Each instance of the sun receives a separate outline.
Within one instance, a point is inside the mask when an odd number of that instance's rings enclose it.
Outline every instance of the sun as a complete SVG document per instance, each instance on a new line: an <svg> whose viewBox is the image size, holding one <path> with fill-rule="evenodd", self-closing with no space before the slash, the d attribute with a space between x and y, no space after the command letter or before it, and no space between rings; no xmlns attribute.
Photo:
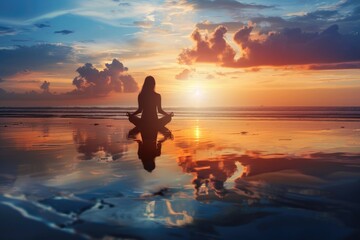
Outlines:
<svg viewBox="0 0 360 240"><path fill-rule="evenodd" d="M203 85L203 83L196 82L194 83L189 83L189 85L184 88L183 97L184 95L183 99L186 99L187 105L187 106L194 107L201 107L206 105L207 104L206 100L208 95L206 86Z"/></svg>
<svg viewBox="0 0 360 240"><path fill-rule="evenodd" d="M197 88L196 90L195 88L194 95L196 98L201 98L202 93L200 88Z"/></svg>
<svg viewBox="0 0 360 240"><path fill-rule="evenodd" d="M196 83L192 85L189 90L190 90L189 93L190 94L192 99L194 100L198 100L202 99L204 91L203 85L202 87L200 83Z"/></svg>

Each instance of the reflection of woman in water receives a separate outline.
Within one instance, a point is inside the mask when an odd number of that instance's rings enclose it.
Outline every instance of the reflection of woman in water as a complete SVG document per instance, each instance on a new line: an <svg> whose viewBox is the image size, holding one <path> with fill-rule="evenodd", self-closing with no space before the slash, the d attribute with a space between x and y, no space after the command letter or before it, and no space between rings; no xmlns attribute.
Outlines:
<svg viewBox="0 0 360 240"><path fill-rule="evenodd" d="M165 127L159 128L161 129L153 128L142 129L136 127L129 131L128 136L129 139L135 139L138 143L138 158L142 161L144 169L148 171L148 172L152 172L155 168L155 158L161 155L161 147L162 143L169 139L173 139L173 136L170 130ZM163 138L157 141L158 132L162 134ZM142 140L137 140L136 137L140 132Z"/></svg>
<svg viewBox="0 0 360 240"><path fill-rule="evenodd" d="M161 104L161 95L155 92L155 79L151 76L146 76L142 89L138 97L138 109L133 113L127 113L130 122L131 122L136 126L141 128L144 127L149 127L160 128L164 126L172 120L173 113L167 113L162 109ZM164 115L162 118L158 119L157 112ZM135 116L140 113L142 113L141 118Z"/></svg>

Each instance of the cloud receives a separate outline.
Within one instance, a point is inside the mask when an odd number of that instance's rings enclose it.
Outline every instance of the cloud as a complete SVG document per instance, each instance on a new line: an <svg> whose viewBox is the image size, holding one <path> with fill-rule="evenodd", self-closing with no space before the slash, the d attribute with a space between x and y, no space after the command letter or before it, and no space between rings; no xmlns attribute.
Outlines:
<svg viewBox="0 0 360 240"><path fill-rule="evenodd" d="M73 139L76 146L76 149L81 155L77 157L82 160L88 160L96 158L99 158L99 148L104 152L107 157L111 157L112 160L117 160L122 157L124 152L126 152L129 142L125 140L122 136L122 132L118 131L112 132L112 128L107 127L105 128L99 128L97 127L89 131L87 126L83 124L74 122L73 125L74 128L73 133Z"/></svg>
<svg viewBox="0 0 360 240"><path fill-rule="evenodd" d="M45 92L50 92L50 82L46 81L45 81L41 84L40 89L41 89Z"/></svg>
<svg viewBox="0 0 360 240"><path fill-rule="evenodd" d="M344 23L345 19L351 17L348 15L344 16L336 15L338 13L335 11L323 11L318 11L307 13L302 16L297 16L284 19L284 18L277 16L258 16L250 18L249 20L254 26L256 31L262 34L266 34L270 32L278 31L279 32L286 28L300 28L304 31L320 31L335 23L341 23L341 27L351 32L355 29L351 26L352 22ZM217 22L213 22L206 20L196 24L196 27L201 30L205 30L212 31L217 27L221 25L227 28L229 31L234 32L247 25L248 24L241 21ZM336 19L330 17L330 15L337 16Z"/></svg>
<svg viewBox="0 0 360 240"><path fill-rule="evenodd" d="M234 36L234 40L246 54L234 61L234 64L228 63L224 63L230 65L242 67L247 66L276 65L274 66L320 63L334 63L360 60L360 36L352 34L345 35L340 33L338 25L332 25L323 31L310 33L304 32L300 28L286 29L279 33L269 34L265 41L261 42L257 40L252 40L250 37L251 30L246 27L239 30Z"/></svg>
<svg viewBox="0 0 360 240"><path fill-rule="evenodd" d="M48 24L43 23L39 23L37 24L33 24L37 27L39 28L43 28L52 27Z"/></svg>
<svg viewBox="0 0 360 240"><path fill-rule="evenodd" d="M123 89L122 87L123 92L127 93L136 92L139 90L138 84L137 83L134 78L130 75L120 75L119 78L122 83Z"/></svg>
<svg viewBox="0 0 360 240"><path fill-rule="evenodd" d="M144 28L150 28L154 25L154 21L135 21L132 23L136 26L138 26Z"/></svg>
<svg viewBox="0 0 360 240"><path fill-rule="evenodd" d="M287 17L258 15L247 19L245 23L243 18L238 18L238 21L217 22L217 23L206 20L197 24L196 27L200 29L205 29L212 32L217 26L222 25L226 27L229 31L233 31L237 30L245 25L247 21L255 23L257 27L256 30L262 33L267 33L273 31L280 31L285 28L300 28L304 31L321 31L333 24L338 24L341 28L343 33L360 32L360 2L355 0L356 1L342 1L328 8L320 8L310 12L300 12L303 14L287 14Z"/></svg>
<svg viewBox="0 0 360 240"><path fill-rule="evenodd" d="M235 31L239 29L239 28L244 26L245 24L239 21L240 22L228 22L214 23L206 20L206 21L201 22L196 24L196 28L200 30L205 30L212 31L217 28L217 27L221 25L225 27L230 31Z"/></svg>
<svg viewBox="0 0 360 240"><path fill-rule="evenodd" d="M16 80L16 83L30 84L39 83L42 81L38 80Z"/></svg>
<svg viewBox="0 0 360 240"><path fill-rule="evenodd" d="M74 33L74 31L70 30L63 30L59 31L54 31L55 34L59 34L66 35Z"/></svg>
<svg viewBox="0 0 360 240"><path fill-rule="evenodd" d="M360 5L360 2L357 0L343 0L339 2L338 5L338 6L342 7L346 7L356 5Z"/></svg>
<svg viewBox="0 0 360 240"><path fill-rule="evenodd" d="M226 41L224 37L227 31L227 29L223 26L218 26L209 36L205 35L204 38L198 28L194 30L191 36L192 40L195 42L195 46L191 49L183 49L178 58L179 63L184 64L191 64L194 62L215 62L219 63L229 61L234 58L236 53L232 48Z"/></svg>
<svg viewBox="0 0 360 240"><path fill-rule="evenodd" d="M0 83L5 82L5 80L1 78L0 79Z"/></svg>
<svg viewBox="0 0 360 240"><path fill-rule="evenodd" d="M73 84L77 88L71 93L76 94L82 94L98 96L104 96L108 94L113 91L116 92L134 92L138 91L138 86L136 82L132 76L124 73L128 70L121 62L114 58L111 64L105 64L106 68L100 71L94 67L91 63L87 63L80 67L76 71L80 74L73 79Z"/></svg>
<svg viewBox="0 0 360 240"><path fill-rule="evenodd" d="M338 11L336 10L315 10L317 11L309 12L301 16L296 16L293 18L292 18L293 20L304 21L324 20L326 20L338 14Z"/></svg>
<svg viewBox="0 0 360 240"><path fill-rule="evenodd" d="M49 92L44 91L40 93L36 91L31 91L23 93L20 93L10 92L0 88L0 99L3 103L6 101L27 101L25 102L32 101L38 101L59 100L64 100L69 99L66 95L62 94L60 95L56 95Z"/></svg>
<svg viewBox="0 0 360 240"><path fill-rule="evenodd" d="M125 73L128 69L121 62L115 59L110 63L105 64L105 68L100 71L94 67L91 63L87 63L77 69L78 75L73 79L72 84L76 87L74 90L64 93L58 94L50 92L50 82L44 81L39 88L43 90L41 93L34 91L23 93L19 93L9 92L3 89L0 92L0 100L23 101L30 101L34 100L36 101L51 100L60 101L65 100L80 99L106 96L112 92L121 92L126 93L137 92L139 89L138 85L134 78L129 74Z"/></svg>
<svg viewBox="0 0 360 240"><path fill-rule="evenodd" d="M258 29L260 33L268 33L273 31L277 31L279 32L286 28L294 28L294 26L301 29L305 31L320 31L324 26L328 26L330 24L323 19L310 19L303 16L300 17L296 16L291 18L285 19L281 17L275 16L260 16L256 17L252 17L250 21L256 25L260 27ZM241 26L242 27L245 25Z"/></svg>
<svg viewBox="0 0 360 240"><path fill-rule="evenodd" d="M213 79L215 78L214 75L210 74L209 73L206 77L206 79L210 79L208 80Z"/></svg>
<svg viewBox="0 0 360 240"><path fill-rule="evenodd" d="M0 77L10 76L22 71L27 70L40 70L55 66L59 63L66 62L71 62L74 54L73 48L68 46L57 44L37 44L39 45L27 46L17 46L13 48L9 49L0 49Z"/></svg>
<svg viewBox="0 0 360 240"><path fill-rule="evenodd" d="M121 62L116 59L113 59L112 63L110 64L106 63L105 65L108 70L112 72L121 72L119 73L126 71L128 71L128 68L124 66Z"/></svg>
<svg viewBox="0 0 360 240"><path fill-rule="evenodd" d="M360 62L348 62L344 63L326 64L313 64L308 66L308 69L313 70L323 70L340 69L360 69Z"/></svg>
<svg viewBox="0 0 360 240"><path fill-rule="evenodd" d="M123 7L127 6L125 7L131 6L131 4L126 2L122 3L119 3L119 6Z"/></svg>
<svg viewBox="0 0 360 240"><path fill-rule="evenodd" d="M184 70L175 76L175 79L180 80L185 80L189 79L190 76L191 78L191 75L193 71L193 70L188 69L184 69Z"/></svg>
<svg viewBox="0 0 360 240"><path fill-rule="evenodd" d="M179 63L186 64L191 64L197 62L212 62L227 67L241 67L274 66L331 63L351 62L360 60L360 35L356 34L340 34L338 25L333 25L321 32L304 32L299 28L285 29L280 32L272 32L266 35L262 35L263 39L253 39L252 34L255 26L244 26L235 33L233 37L234 42L238 45L241 50L241 56L235 59L235 50L225 41L226 27L220 26L211 33L210 37L206 36L203 37L198 29L193 32L192 37L195 43L194 47L183 50L179 55Z"/></svg>
<svg viewBox="0 0 360 240"><path fill-rule="evenodd" d="M257 72L261 71L261 68L255 67L251 67L253 68L247 68L246 67L245 72Z"/></svg>
<svg viewBox="0 0 360 240"><path fill-rule="evenodd" d="M16 30L15 32L15 29L7 27L1 26L0 27L0 36L3 35L11 35L15 34Z"/></svg>
<svg viewBox="0 0 360 240"><path fill-rule="evenodd" d="M258 4L254 4L242 3L235 0L189 0L185 1L185 2L192 5L197 9L210 9L215 10L224 9L229 10L250 9L262 9L273 8L273 6L264 5Z"/></svg>
<svg viewBox="0 0 360 240"><path fill-rule="evenodd" d="M342 20L346 22L347 21L356 21L360 20L360 6L356 7L355 7L351 13L345 18Z"/></svg>

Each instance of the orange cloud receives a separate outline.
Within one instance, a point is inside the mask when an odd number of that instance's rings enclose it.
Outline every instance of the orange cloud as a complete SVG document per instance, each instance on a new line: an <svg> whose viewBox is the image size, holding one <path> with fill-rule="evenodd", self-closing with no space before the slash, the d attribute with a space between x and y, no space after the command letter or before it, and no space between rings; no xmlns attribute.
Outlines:
<svg viewBox="0 0 360 240"><path fill-rule="evenodd" d="M227 67L239 68L263 66L280 66L293 65L316 64L327 64L326 69L333 67L337 69L344 67L349 68L348 64L329 65L329 63L338 63L360 61L360 36L355 34L340 34L338 25L333 25L321 32L304 32L299 28L285 29L280 32L272 32L264 36L261 33L255 40L251 36L255 27L251 26L244 26L235 33L233 37L234 42L240 47L242 55L238 58L235 58L236 52L228 43L225 39L227 28L223 26L219 26L208 36L206 35L202 36L199 30L195 29L191 36L196 45L191 48L183 49L178 58L180 64L192 64L197 62L214 63ZM321 67L312 69L323 69Z"/></svg>

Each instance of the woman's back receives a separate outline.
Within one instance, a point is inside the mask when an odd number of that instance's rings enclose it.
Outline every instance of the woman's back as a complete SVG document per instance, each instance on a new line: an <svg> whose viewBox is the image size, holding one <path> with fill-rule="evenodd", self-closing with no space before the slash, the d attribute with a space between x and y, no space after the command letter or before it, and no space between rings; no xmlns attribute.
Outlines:
<svg viewBox="0 0 360 240"><path fill-rule="evenodd" d="M158 119L157 112L157 107L159 106L160 94L159 94L155 92L151 92L147 93L143 93L139 94L139 99L138 97L139 105L142 109L143 110L142 113L141 119L145 120L146 121L151 121L156 120Z"/></svg>

